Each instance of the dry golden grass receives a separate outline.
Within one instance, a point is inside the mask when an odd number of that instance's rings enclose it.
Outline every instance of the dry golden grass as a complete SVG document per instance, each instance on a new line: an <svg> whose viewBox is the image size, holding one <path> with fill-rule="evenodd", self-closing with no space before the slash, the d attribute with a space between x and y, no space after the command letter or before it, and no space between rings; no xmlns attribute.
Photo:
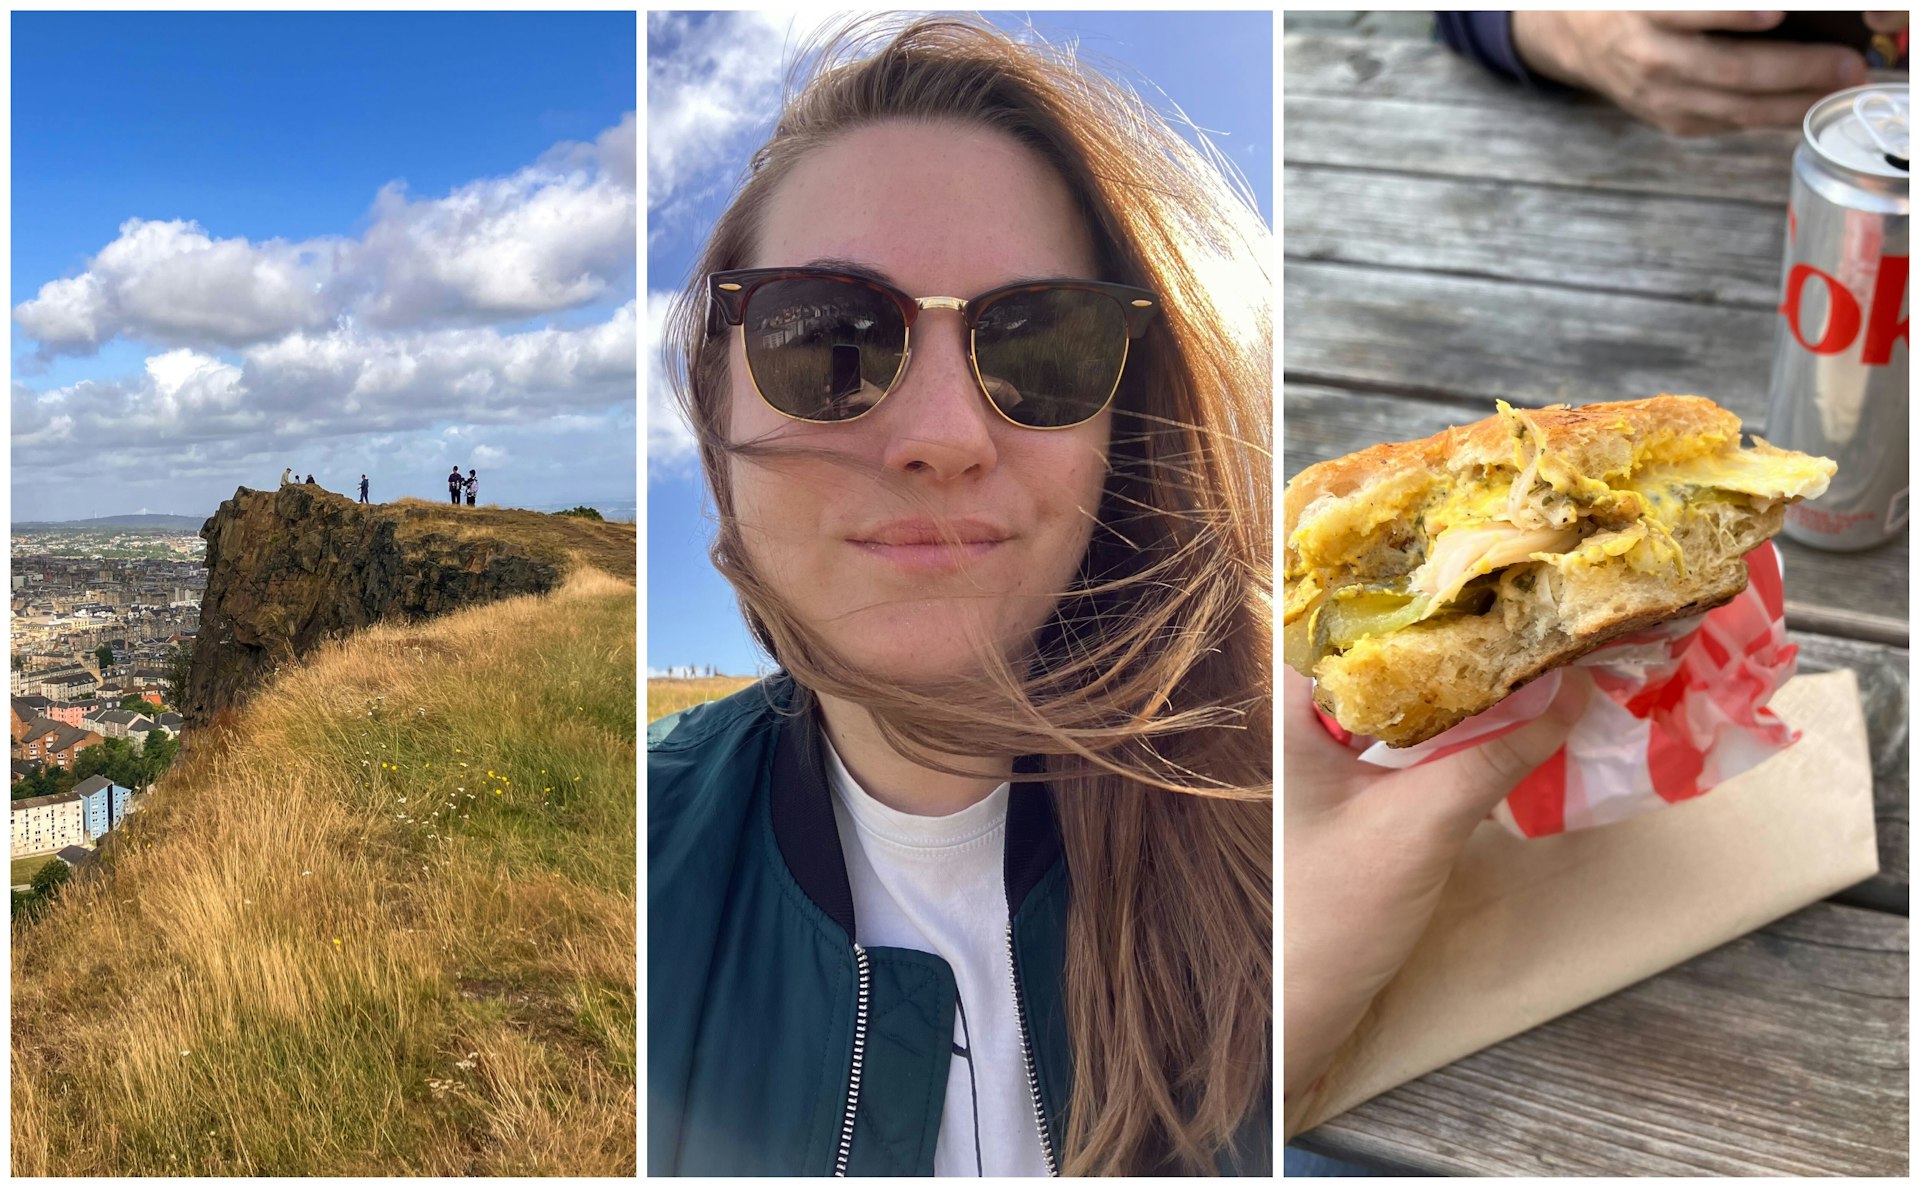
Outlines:
<svg viewBox="0 0 1920 1188"><path fill-rule="evenodd" d="M379 627L323 650L258 693L226 731L204 734L103 855L101 868L73 884L35 925L16 928L12 952L12 1169L15 1175L212 1174L299 1175L636 1175L635 869L636 865L635 588L587 570L550 596L495 603L424 625Z"/></svg>
<svg viewBox="0 0 1920 1188"><path fill-rule="evenodd" d="M711 678L650 678L647 683L647 719L650 723L677 711L727 696L754 683L757 677L715 677Z"/></svg>
<svg viewBox="0 0 1920 1188"><path fill-rule="evenodd" d="M484 505L472 509L406 497L381 506L385 510L399 513L398 538L403 542L431 534L463 539L479 537L511 543L518 549L567 567L586 566L633 581L637 573L637 526L631 523L593 521L581 518Z"/></svg>

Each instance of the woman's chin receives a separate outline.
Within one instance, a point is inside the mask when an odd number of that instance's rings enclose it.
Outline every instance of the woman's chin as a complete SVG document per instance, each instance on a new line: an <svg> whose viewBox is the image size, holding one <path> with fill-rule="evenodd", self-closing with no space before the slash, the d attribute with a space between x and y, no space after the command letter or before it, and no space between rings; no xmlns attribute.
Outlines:
<svg viewBox="0 0 1920 1188"><path fill-rule="evenodd" d="M949 684L978 678L987 668L987 656L981 634L957 630L928 629L924 625L875 623L850 633L850 637L835 641L843 658L873 679L920 686Z"/></svg>

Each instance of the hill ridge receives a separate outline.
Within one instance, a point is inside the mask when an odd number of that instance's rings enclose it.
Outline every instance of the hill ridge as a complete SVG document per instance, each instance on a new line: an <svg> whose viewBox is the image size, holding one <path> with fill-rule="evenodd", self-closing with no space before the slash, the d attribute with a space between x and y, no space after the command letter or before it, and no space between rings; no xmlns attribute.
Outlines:
<svg viewBox="0 0 1920 1188"><path fill-rule="evenodd" d="M516 596L422 622L390 621L317 645L223 712L85 873L13 940L13 1172L17 1175L636 1175L636 589L583 565L545 594Z"/></svg>
<svg viewBox="0 0 1920 1188"><path fill-rule="evenodd" d="M296 485L266 492L241 487L202 526L208 576L183 708L189 728L210 723L277 667L306 655L327 640L391 619L419 621L466 606L554 589L566 575L586 566L629 580L637 571L636 526L494 507L462 508L411 499L367 506L321 488Z"/></svg>

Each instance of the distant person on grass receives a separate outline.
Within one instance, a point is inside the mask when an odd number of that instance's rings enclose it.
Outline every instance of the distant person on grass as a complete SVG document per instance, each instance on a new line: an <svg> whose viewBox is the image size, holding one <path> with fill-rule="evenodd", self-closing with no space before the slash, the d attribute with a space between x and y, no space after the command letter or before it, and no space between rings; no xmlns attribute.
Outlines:
<svg viewBox="0 0 1920 1188"><path fill-rule="evenodd" d="M714 228L665 331L717 516L713 557L780 673L734 696L661 719L649 729L649 1175L1272 1175L1272 548L1270 232L1233 185L1137 96L1054 51L966 17L859 23L829 44Z"/></svg>
<svg viewBox="0 0 1920 1188"><path fill-rule="evenodd" d="M317 485L314 475L310 473L306 476L304 481L306 485Z"/></svg>
<svg viewBox="0 0 1920 1188"><path fill-rule="evenodd" d="M360 477L359 486L359 502L366 505L369 501L368 497L369 487L369 483L367 475L363 473Z"/></svg>
<svg viewBox="0 0 1920 1188"><path fill-rule="evenodd" d="M280 486L284 488L295 485L296 480L291 467L283 468L283 473L280 479Z"/></svg>
<svg viewBox="0 0 1920 1188"><path fill-rule="evenodd" d="M470 469L468 476L464 484L466 506L471 507L475 506L477 494L477 470Z"/></svg>
<svg viewBox="0 0 1920 1188"><path fill-rule="evenodd" d="M448 476L448 486L450 497L450 501L455 507L460 504L463 485L463 481L456 464Z"/></svg>

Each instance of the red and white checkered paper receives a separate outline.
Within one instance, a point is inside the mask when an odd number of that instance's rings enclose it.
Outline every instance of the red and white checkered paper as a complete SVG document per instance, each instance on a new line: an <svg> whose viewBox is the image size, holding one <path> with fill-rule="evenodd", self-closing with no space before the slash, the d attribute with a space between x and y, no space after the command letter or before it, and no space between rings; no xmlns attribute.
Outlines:
<svg viewBox="0 0 1920 1188"><path fill-rule="evenodd" d="M1796 742L1799 736L1765 706L1796 670L1797 647L1785 638L1782 564L1770 541L1746 556L1750 582L1746 591L1725 606L1618 640L1573 662L1591 673L1597 691L1563 748L1521 782L1491 816L1521 837L1540 837L1605 824L1698 796ZM1348 732L1322 711L1322 724L1365 763L1388 768L1408 768L1488 742L1542 715L1559 690L1561 670L1554 669L1486 711L1421 744L1399 750Z"/></svg>

